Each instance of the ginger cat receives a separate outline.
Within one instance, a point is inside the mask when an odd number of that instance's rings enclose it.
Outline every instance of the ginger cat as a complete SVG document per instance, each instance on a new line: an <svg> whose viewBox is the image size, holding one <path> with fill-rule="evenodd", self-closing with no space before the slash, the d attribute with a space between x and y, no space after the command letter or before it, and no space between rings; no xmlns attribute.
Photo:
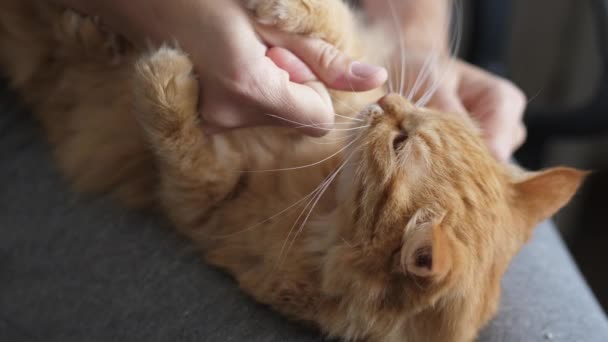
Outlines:
<svg viewBox="0 0 608 342"><path fill-rule="evenodd" d="M501 277L512 258L531 235L534 226L567 203L586 174L570 168L557 168L536 173L526 172L494 161L469 117L418 108L399 95L334 93L337 111L353 122L349 129L337 130L324 139L312 139L285 128L252 128L211 136L203 135L197 113L198 87L189 59L180 50L164 47L147 54L99 28L94 21L37 0L4 0L0 6L0 66L42 123L60 168L79 191L106 192L134 207L155 207L167 213L179 231L193 240L202 250L207 261L230 272L250 296L293 319L313 324L327 335L348 340L387 341L471 341L498 308ZM250 0L243 2L260 21L294 33L318 36L338 45L353 56L373 55L375 50L354 30L363 30L350 11L340 0Z"/></svg>

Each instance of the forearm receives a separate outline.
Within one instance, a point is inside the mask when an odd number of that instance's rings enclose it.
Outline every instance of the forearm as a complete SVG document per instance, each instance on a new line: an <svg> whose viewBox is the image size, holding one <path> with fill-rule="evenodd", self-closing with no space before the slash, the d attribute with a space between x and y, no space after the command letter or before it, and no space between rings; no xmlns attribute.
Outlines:
<svg viewBox="0 0 608 342"><path fill-rule="evenodd" d="M140 40L143 28L142 27L143 24L140 18L146 17L148 8L141 8L137 12L135 6L140 1L102 0L50 0L50 1L89 16L96 16L101 18L104 24L134 40ZM138 15L132 15L138 12Z"/></svg>
<svg viewBox="0 0 608 342"><path fill-rule="evenodd" d="M385 22L393 31L395 27L394 17L398 20L397 25L402 34L406 47L413 49L434 49L447 54L449 51L449 30L450 12L451 0L362 0L365 9L372 20Z"/></svg>
<svg viewBox="0 0 608 342"><path fill-rule="evenodd" d="M192 17L184 16L184 13L197 13L199 3L181 0L172 2L169 6L162 0L48 0L87 15L100 17L105 25L126 36L135 43L143 43L149 41L161 43L161 42L177 38L183 28L191 22Z"/></svg>

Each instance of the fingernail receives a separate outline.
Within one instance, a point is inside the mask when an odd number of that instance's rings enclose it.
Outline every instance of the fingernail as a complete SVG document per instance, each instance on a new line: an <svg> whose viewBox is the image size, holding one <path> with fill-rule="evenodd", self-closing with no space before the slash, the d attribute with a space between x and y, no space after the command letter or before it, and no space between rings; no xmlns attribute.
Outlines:
<svg viewBox="0 0 608 342"><path fill-rule="evenodd" d="M370 77L374 75L383 70L383 68L376 66L355 61L351 65L351 72L355 77L365 79Z"/></svg>

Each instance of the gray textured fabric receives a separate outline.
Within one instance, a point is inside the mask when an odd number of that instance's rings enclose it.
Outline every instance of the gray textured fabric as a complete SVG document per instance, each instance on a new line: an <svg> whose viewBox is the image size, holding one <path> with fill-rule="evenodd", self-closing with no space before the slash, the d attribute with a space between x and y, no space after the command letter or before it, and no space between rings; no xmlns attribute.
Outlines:
<svg viewBox="0 0 608 342"><path fill-rule="evenodd" d="M608 320L578 270L573 260L552 224L546 223L538 227L531 242L520 253L513 262L504 279L501 306L498 316L485 330L481 335L480 341L523 341L604 342L608 341Z"/></svg>
<svg viewBox="0 0 608 342"><path fill-rule="evenodd" d="M161 219L146 213L130 213L114 206L104 199L79 196L69 192L51 163L48 151L39 136L39 130L32 120L6 101L0 101L0 241L0 341L320 341L317 334L290 323L244 296L231 279L220 272L202 264L188 243L175 236ZM505 279L504 299L499 317L482 333L481 341L608 341L608 323L552 227L546 223L536 234L534 240L518 257Z"/></svg>

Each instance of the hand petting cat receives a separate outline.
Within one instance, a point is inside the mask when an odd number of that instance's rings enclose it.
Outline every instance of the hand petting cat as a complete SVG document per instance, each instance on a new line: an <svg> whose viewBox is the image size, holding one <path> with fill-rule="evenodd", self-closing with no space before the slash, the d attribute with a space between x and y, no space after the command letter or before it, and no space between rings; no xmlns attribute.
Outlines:
<svg viewBox="0 0 608 342"><path fill-rule="evenodd" d="M404 81L404 91L406 95L414 88L413 98L417 100L436 82L435 92L424 102L427 106L444 111L471 115L479 123L484 138L493 155L500 160L506 161L510 159L513 153L525 141L526 131L522 118L527 102L522 91L509 81L489 73L450 55L449 29L453 0L437 1L415 0L396 1L392 0L362 0L366 10L373 19L388 24L388 29L394 31L396 26L400 31L398 35L403 39L405 54L405 68L408 76ZM402 66L401 56L398 53L392 66ZM427 78L416 86L416 81L424 71ZM392 74L393 83L398 84L400 75L394 75L398 68Z"/></svg>
<svg viewBox="0 0 608 342"><path fill-rule="evenodd" d="M212 1L207 0L191 1L132 0L56 0L62 3L90 15L99 15L106 24L120 31L138 43L149 39L160 42L175 38L193 60L201 85L200 109L208 133L242 127L272 124L291 126L303 126L303 132L312 135L324 135L333 124L334 112L326 87L342 90L369 90L379 87L385 82L387 75L383 68L354 62L337 49L321 40L301 37L291 37L290 51L280 48L270 48L257 37L286 40L285 35L275 31L256 29L240 3L234 0Z"/></svg>
<svg viewBox="0 0 608 342"><path fill-rule="evenodd" d="M462 113L468 113L479 123L483 137L494 156L502 161L508 161L515 150L521 146L525 140L526 130L522 120L527 101L523 92L512 83L465 62L455 59L453 68L449 71L449 81L441 83L435 95L428 104L440 110Z"/></svg>
<svg viewBox="0 0 608 342"><path fill-rule="evenodd" d="M246 294L291 319L315 326L327 337L371 341L472 341L499 309L501 279L511 260L530 237L537 223L550 217L570 200L588 173L564 166L531 173L501 162L492 156L476 125L466 112L478 118L496 155L505 158L518 140L512 130L519 125L525 100L515 86L449 56L447 37L447 2L422 0L367 0L371 4L390 4L374 8L382 19L391 17L396 39L363 21L341 0L239 0L251 12L245 13L235 0L58 0L89 15L41 0L2 0L0 8L0 40L0 67L44 130L57 167L74 190L93 196L111 197L132 208L146 208L163 215L204 254L206 262L231 274ZM212 135L204 133L259 124L308 123L308 134L320 136L333 117L332 102L340 119L328 139L306 139L283 128L257 128ZM388 70L351 61L343 54L387 60L396 45L399 68ZM178 39L162 47L136 46L149 38L157 42ZM381 86L387 78L392 90L402 94L386 94ZM135 45L126 43L114 30L128 36ZM327 92L330 87L348 90L343 92ZM447 108L440 112L425 105Z"/></svg>
<svg viewBox="0 0 608 342"><path fill-rule="evenodd" d="M395 86L402 82L405 95L414 88L413 98L418 99L436 84L431 96L425 103L430 107L444 111L471 115L479 124L484 138L493 155L499 160L508 161L514 152L525 141L526 129L523 123L523 114L527 101L522 91L509 81L494 75L450 55L449 40L450 0L438 1L411 0L403 1L380 0L364 0L363 3L369 16L385 23L394 31L396 22L398 29L402 31L398 34L404 41L405 56L403 68L408 75L403 81L399 79L401 70L393 68L391 77ZM314 80L314 74L336 76L323 79L324 83L339 89L348 88L341 84L337 88L335 82L340 72L340 68L331 69L310 71L303 62L287 50L281 48L281 53L274 53L268 56L279 66L289 72L293 81L298 82ZM294 52L301 57L305 56L297 53L298 47L308 44L323 44L323 42L292 36L280 40L280 45ZM310 52L329 50L339 56L338 52L326 46L308 48ZM427 73L423 84L416 84L422 73ZM402 56L397 54L395 63L389 66L400 65ZM320 59L306 56L306 62Z"/></svg>
<svg viewBox="0 0 608 342"><path fill-rule="evenodd" d="M272 124L291 126L305 126L302 132L312 135L324 135L334 122L333 109L326 87L341 90L370 90L383 84L387 77L385 69L354 62L334 47L322 40L289 35L253 25L246 13L235 0L215 1L208 0L167 2L160 0L55 0L88 14L101 16L106 23L138 42L144 38L159 41L175 38L194 61L201 84L200 110L209 133L249 126ZM497 159L508 160L525 139L525 129L522 118L526 102L523 93L511 83L455 58L447 74L432 73L427 81L440 80L437 90L429 100L428 105L445 111L471 114L479 122L488 145ZM396 17L405 38L408 56L418 55L425 59L431 54L448 48L447 28L448 22L448 0L436 2L413 0L392 3L385 0L363 0L364 6L371 16L384 20ZM417 74L425 63L420 59L408 58L405 63L409 73ZM268 47L268 42L280 41L282 47Z"/></svg>

